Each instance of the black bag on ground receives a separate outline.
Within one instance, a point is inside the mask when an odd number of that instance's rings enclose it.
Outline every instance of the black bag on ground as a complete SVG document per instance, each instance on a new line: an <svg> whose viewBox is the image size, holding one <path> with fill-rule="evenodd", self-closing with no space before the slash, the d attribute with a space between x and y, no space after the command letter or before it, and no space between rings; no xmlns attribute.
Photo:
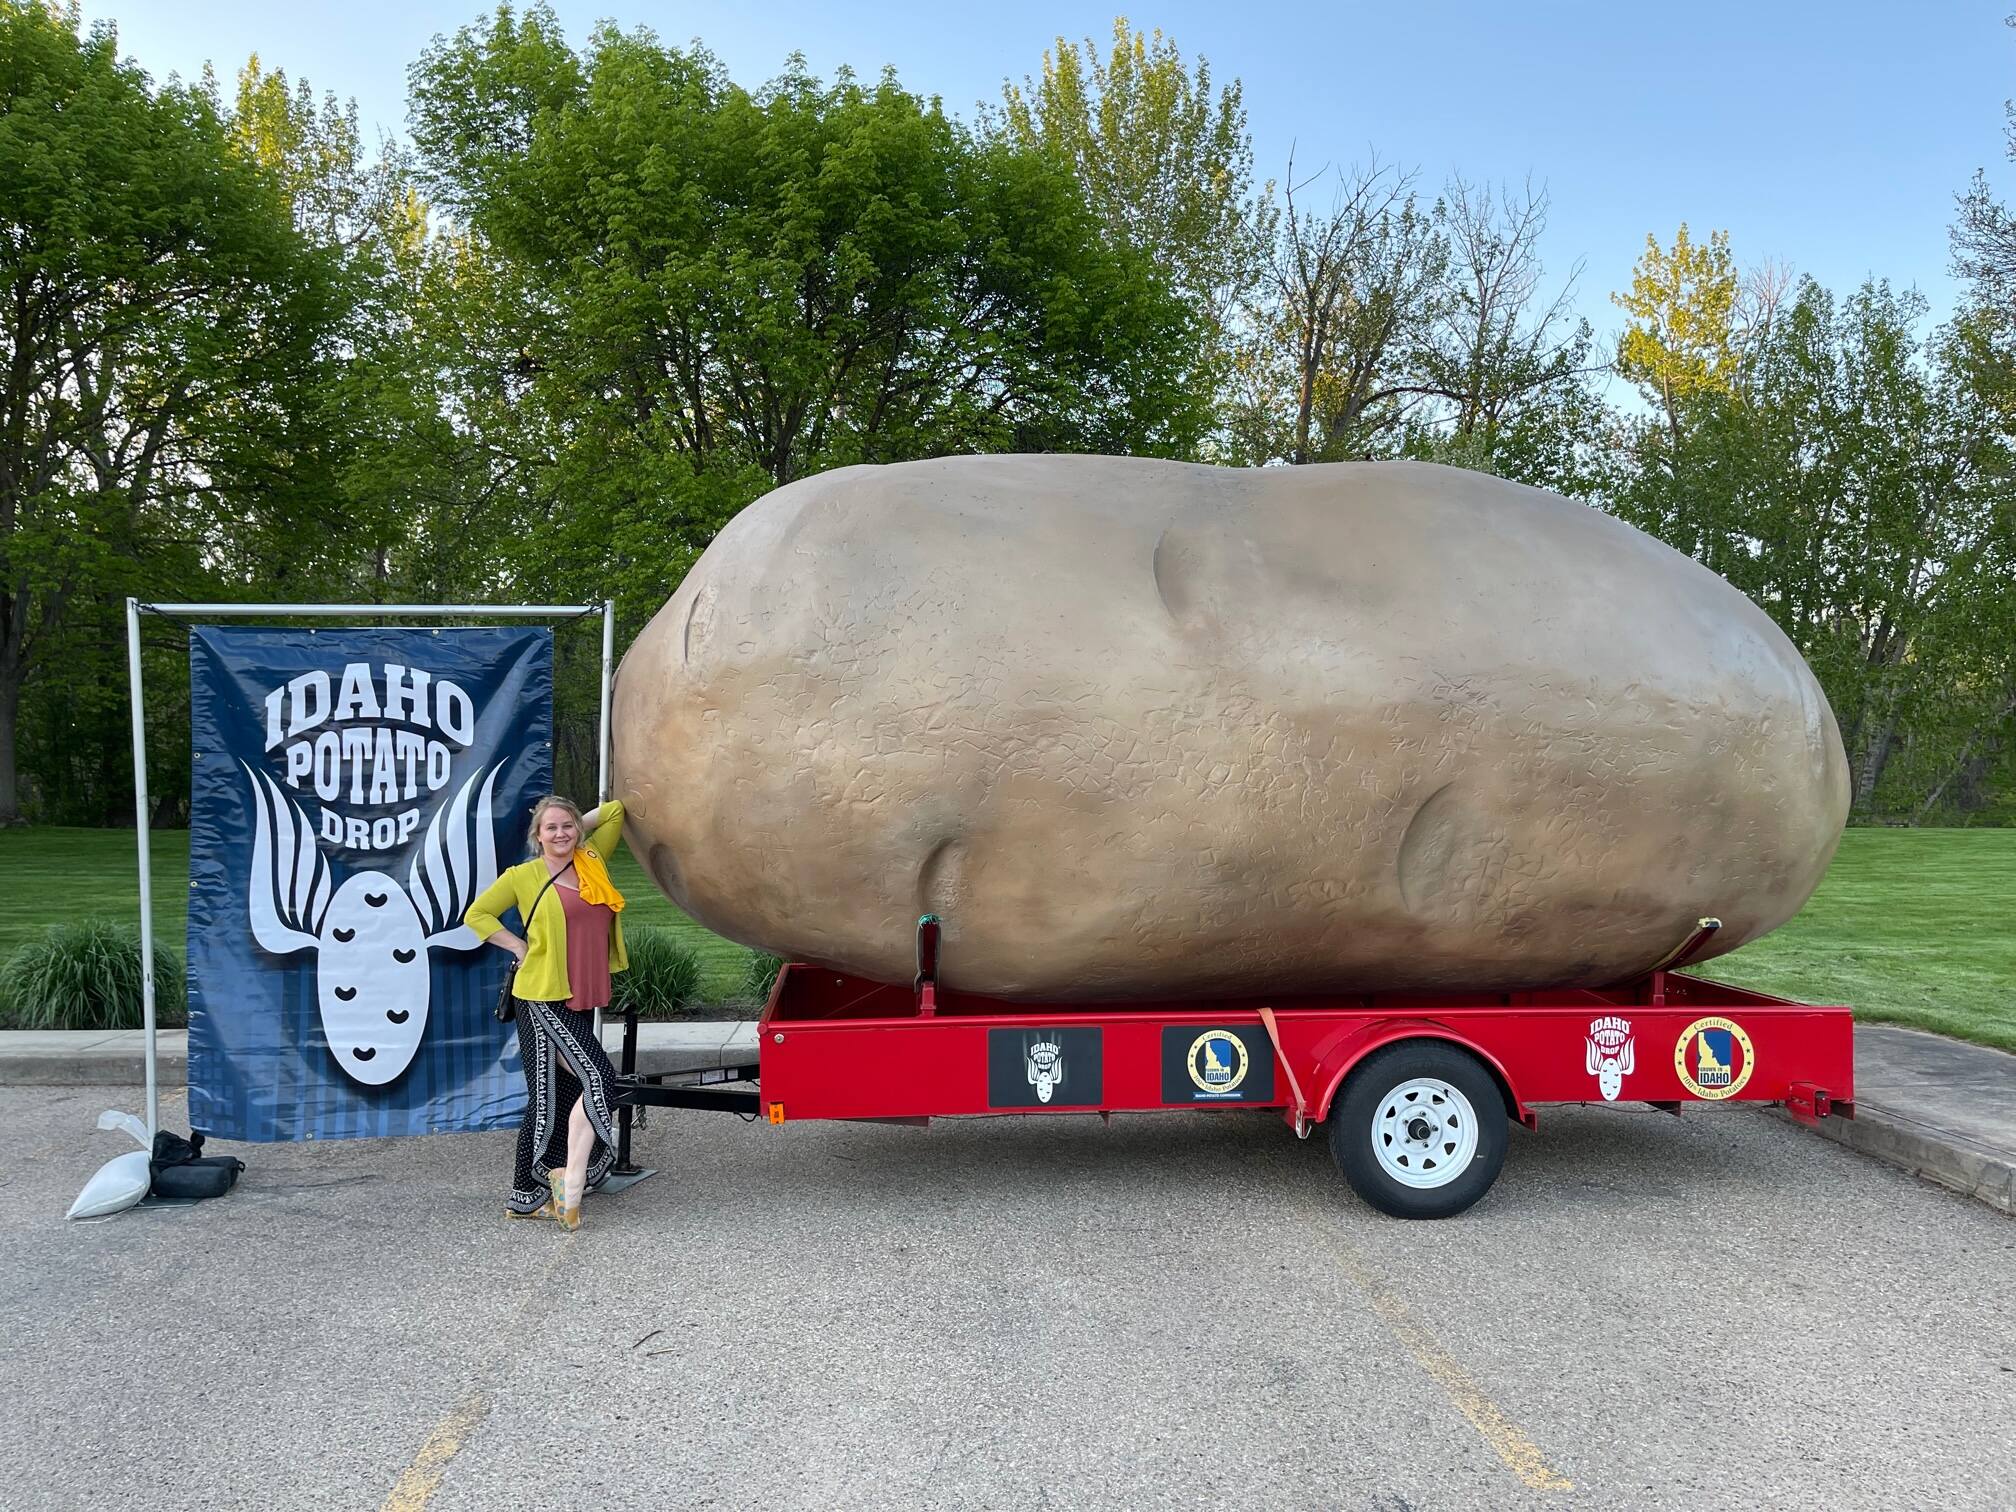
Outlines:
<svg viewBox="0 0 2016 1512"><path fill-rule="evenodd" d="M187 1200L218 1197L229 1191L245 1168L244 1161L228 1156L203 1157L200 1153L204 1140L202 1132L193 1132L187 1139L163 1129L157 1133L150 1163L151 1181L149 1195L156 1198Z"/></svg>
<svg viewBox="0 0 2016 1512"><path fill-rule="evenodd" d="M245 1168L245 1163L233 1156L200 1157L155 1171L149 1195L164 1199L198 1199L219 1197L229 1191Z"/></svg>
<svg viewBox="0 0 2016 1512"><path fill-rule="evenodd" d="M194 1131L186 1138L166 1129L156 1132L150 1165L156 1173L165 1166L184 1163L199 1157L206 1137L201 1131Z"/></svg>

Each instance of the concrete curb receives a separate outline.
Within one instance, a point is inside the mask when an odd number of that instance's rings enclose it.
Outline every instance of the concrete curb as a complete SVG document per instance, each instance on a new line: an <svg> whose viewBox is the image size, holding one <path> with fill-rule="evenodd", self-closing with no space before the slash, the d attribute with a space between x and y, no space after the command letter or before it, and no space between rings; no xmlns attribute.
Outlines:
<svg viewBox="0 0 2016 1512"><path fill-rule="evenodd" d="M0 1035L0 1085L55 1086L140 1086L145 1080L145 1038L143 1030L118 1031L12 1031ZM161 1087L186 1085L186 1030L161 1030L157 1036L157 1071Z"/></svg>
<svg viewBox="0 0 2016 1512"><path fill-rule="evenodd" d="M757 1022L724 1020L669 1024L640 1024L636 1071L640 1076L680 1070L708 1069L755 1064L757 1057ZM604 1025L603 1042L612 1060L620 1069L622 1026L620 1020Z"/></svg>
<svg viewBox="0 0 2016 1512"><path fill-rule="evenodd" d="M1825 1118L1812 1125L1813 1131L1835 1142L1977 1200L2005 1214L2016 1215L2016 1054L1895 1024L1862 1021L1855 1024L1855 1119Z"/></svg>
<svg viewBox="0 0 2016 1512"><path fill-rule="evenodd" d="M1828 1117L1806 1126L1836 1143L1892 1165L2016 1217L2016 1160L2007 1152L1996 1150L1867 1102L1857 1102L1855 1118ZM1787 1120L1797 1122L1781 1110L1775 1110Z"/></svg>
<svg viewBox="0 0 2016 1512"><path fill-rule="evenodd" d="M0 1031L0 1086L141 1086L145 1080L144 1035L143 1031ZM723 1020L640 1024L637 1069L642 1074L753 1063L757 1051L755 1021ZM159 1086L181 1088L187 1084L187 1033L179 1029L157 1033L156 1061ZM612 1060L620 1064L621 1020L604 1024L603 1040Z"/></svg>

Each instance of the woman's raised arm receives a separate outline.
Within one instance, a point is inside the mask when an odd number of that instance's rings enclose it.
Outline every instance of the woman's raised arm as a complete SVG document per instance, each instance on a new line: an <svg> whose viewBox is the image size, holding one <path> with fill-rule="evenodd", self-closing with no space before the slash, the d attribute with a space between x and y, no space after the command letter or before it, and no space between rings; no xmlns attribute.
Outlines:
<svg viewBox="0 0 2016 1512"><path fill-rule="evenodd" d="M610 799L584 817L584 828L590 831L584 842L606 860L613 859L621 837L624 807L620 800Z"/></svg>

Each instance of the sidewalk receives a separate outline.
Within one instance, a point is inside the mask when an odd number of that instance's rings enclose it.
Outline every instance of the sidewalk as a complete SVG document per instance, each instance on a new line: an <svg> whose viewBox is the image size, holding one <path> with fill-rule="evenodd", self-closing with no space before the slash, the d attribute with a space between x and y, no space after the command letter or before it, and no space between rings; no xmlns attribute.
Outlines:
<svg viewBox="0 0 2016 1512"><path fill-rule="evenodd" d="M1812 1126L1826 1137L2016 1215L2016 1055L1889 1025L1856 1025L1856 1117L1852 1120L1829 1117Z"/></svg>
<svg viewBox="0 0 2016 1512"><path fill-rule="evenodd" d="M1824 1136L2016 1215L2016 1056L1891 1025L1856 1025L1857 1117L1821 1119L1813 1128ZM133 1086L144 1081L143 1034L138 1031L0 1031L0 1085ZM647 1022L639 1027L639 1071L646 1073L753 1063L757 1048L754 1021ZM186 1032L177 1030L158 1035L158 1069L162 1086L186 1083ZM603 1039L613 1059L620 1057L621 1023L605 1023Z"/></svg>
<svg viewBox="0 0 2016 1512"><path fill-rule="evenodd" d="M145 1083L144 1030L116 1031L0 1031L0 1085L131 1086ZM754 1021L643 1022L639 1027L638 1071L644 1074L755 1063L757 1026ZM161 1030L157 1036L157 1072L161 1086L182 1087L187 1080L187 1035L185 1030ZM604 1023L603 1043L620 1069L621 1019Z"/></svg>

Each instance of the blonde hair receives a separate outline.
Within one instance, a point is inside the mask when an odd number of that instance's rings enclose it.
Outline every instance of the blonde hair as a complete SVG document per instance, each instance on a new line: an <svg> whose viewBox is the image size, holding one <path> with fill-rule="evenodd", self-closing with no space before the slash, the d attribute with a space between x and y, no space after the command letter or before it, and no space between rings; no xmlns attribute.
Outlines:
<svg viewBox="0 0 2016 1512"><path fill-rule="evenodd" d="M570 800L557 794L548 794L538 799L532 807L531 818L527 833L528 847L531 854L536 857L542 853L538 835L540 824L544 814L550 808L560 808L572 815L579 829L585 825L581 810ZM585 841L584 834L577 843Z"/></svg>

